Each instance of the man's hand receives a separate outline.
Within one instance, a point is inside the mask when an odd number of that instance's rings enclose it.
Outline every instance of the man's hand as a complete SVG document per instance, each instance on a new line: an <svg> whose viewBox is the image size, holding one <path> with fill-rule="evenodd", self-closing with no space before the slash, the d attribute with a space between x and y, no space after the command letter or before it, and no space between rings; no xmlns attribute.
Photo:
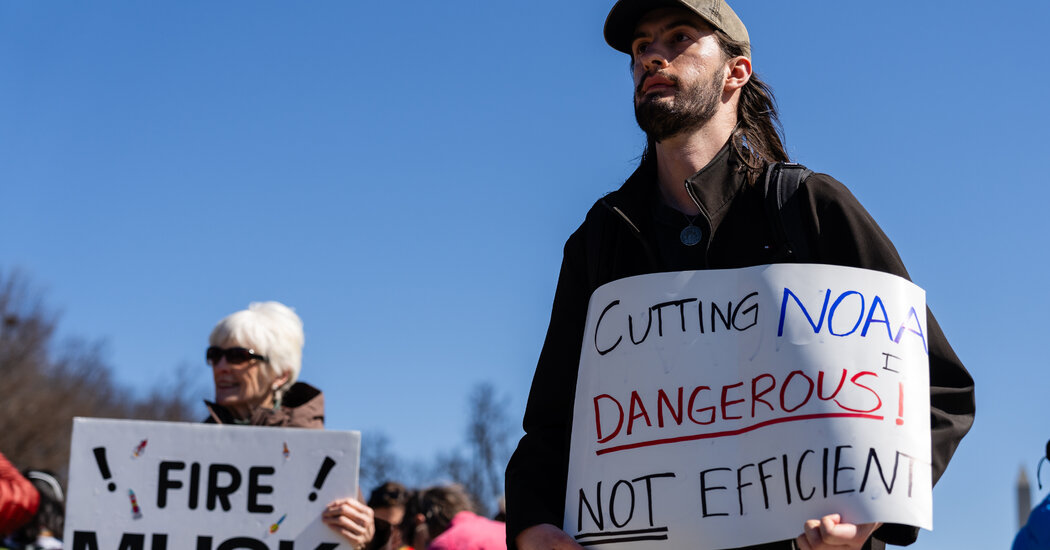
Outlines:
<svg viewBox="0 0 1050 550"><path fill-rule="evenodd" d="M365 547L373 538L375 529L373 510L356 499L346 498L332 501L322 513L322 521L335 531L345 538L354 550L359 550Z"/></svg>
<svg viewBox="0 0 1050 550"><path fill-rule="evenodd" d="M842 523L840 514L832 514L823 517L819 520L813 519L806 521L804 527L804 532L795 539L800 550L860 550L874 531L883 524L879 523L858 524Z"/></svg>
<svg viewBox="0 0 1050 550"><path fill-rule="evenodd" d="M582 550L582 548L575 540L560 529L550 524L543 524L530 527L524 530L516 537L515 542L520 550Z"/></svg>

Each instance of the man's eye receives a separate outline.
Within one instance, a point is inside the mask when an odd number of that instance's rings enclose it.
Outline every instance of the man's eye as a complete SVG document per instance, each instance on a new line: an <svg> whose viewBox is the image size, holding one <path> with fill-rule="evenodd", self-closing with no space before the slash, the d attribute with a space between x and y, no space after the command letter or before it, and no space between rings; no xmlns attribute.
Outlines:
<svg viewBox="0 0 1050 550"><path fill-rule="evenodd" d="M649 44L647 43L638 43L635 47L635 54L644 54L647 49Z"/></svg>
<svg viewBox="0 0 1050 550"><path fill-rule="evenodd" d="M674 36L674 40L677 42L684 42L690 40L690 38L687 34L683 33L679 33Z"/></svg>

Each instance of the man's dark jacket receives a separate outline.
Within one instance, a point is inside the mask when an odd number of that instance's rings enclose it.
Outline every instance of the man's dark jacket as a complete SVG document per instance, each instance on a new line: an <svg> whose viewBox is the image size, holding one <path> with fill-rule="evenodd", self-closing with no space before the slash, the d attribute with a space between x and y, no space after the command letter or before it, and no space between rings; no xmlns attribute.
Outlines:
<svg viewBox="0 0 1050 550"><path fill-rule="evenodd" d="M603 284L629 276L668 271L739 268L781 262L769 217L765 212L763 185L750 185L731 147L726 146L710 163L686 182L701 211L693 223L703 230L703 241L688 249L679 242L678 234L689 218L663 205L658 197L654 162L645 161L621 188L596 203L566 244L549 327L536 369L523 422L525 433L505 473L509 547L514 549L514 539L524 528L545 523L560 526L563 520L570 436L579 360L589 298L594 290ZM809 237L808 256L790 261L858 267L910 278L894 246L845 186L825 174L812 174L783 208L797 208ZM975 410L973 382L928 309L929 368L932 440L932 477L937 482L959 443L972 424ZM919 529L900 525L885 525L876 532L870 548L882 548L885 542L906 546L915 540ZM774 550L794 548L791 541L753 547Z"/></svg>

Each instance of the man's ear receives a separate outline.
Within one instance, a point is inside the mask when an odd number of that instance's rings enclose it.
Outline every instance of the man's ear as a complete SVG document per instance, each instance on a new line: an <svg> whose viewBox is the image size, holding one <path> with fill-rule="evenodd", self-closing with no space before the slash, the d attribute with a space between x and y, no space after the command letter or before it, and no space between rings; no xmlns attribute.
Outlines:
<svg viewBox="0 0 1050 550"><path fill-rule="evenodd" d="M752 67L750 59L742 56L738 56L727 61L726 65L728 70L724 86L724 92L731 93L743 88L750 79L752 72Z"/></svg>

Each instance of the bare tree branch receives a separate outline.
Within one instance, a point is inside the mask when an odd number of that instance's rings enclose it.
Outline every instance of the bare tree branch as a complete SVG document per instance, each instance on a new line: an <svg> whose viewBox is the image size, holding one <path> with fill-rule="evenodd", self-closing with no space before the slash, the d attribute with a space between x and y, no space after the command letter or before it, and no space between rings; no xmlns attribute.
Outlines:
<svg viewBox="0 0 1050 550"><path fill-rule="evenodd" d="M25 275L17 271L8 272L0 271L0 371L4 376L4 394L0 400L0 449L16 466L49 469L65 477L68 461L73 416L188 421L199 420L195 403L199 390L186 380L188 369L174 369L175 382L155 389L143 398L116 383L110 368L103 359L103 345L98 342L70 341L58 346L53 338L57 317L45 307L39 295L32 290Z"/></svg>

